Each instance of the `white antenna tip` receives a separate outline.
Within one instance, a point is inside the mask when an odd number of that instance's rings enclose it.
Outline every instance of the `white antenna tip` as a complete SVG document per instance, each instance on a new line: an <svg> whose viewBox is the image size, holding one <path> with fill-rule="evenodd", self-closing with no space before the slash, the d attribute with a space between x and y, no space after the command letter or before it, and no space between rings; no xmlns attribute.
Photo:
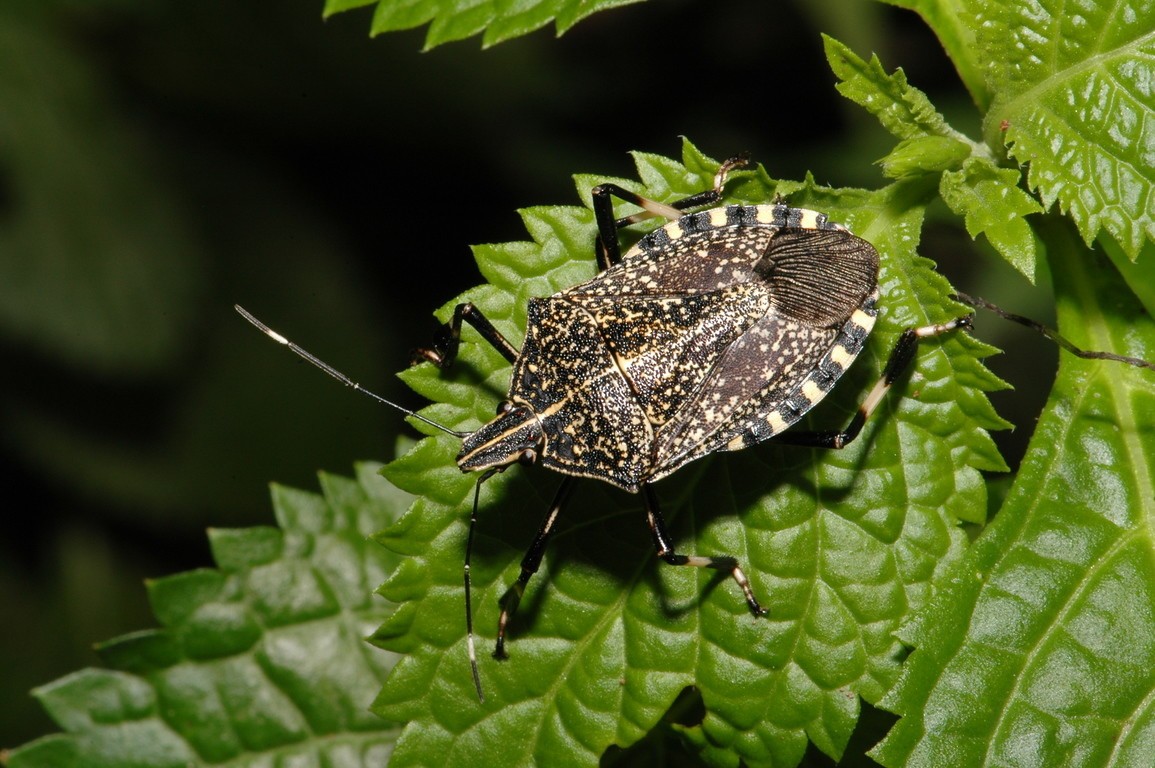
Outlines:
<svg viewBox="0 0 1155 768"><path fill-rule="evenodd" d="M289 340L280 334L266 327L263 331L273 340L283 345L289 345Z"/></svg>
<svg viewBox="0 0 1155 768"><path fill-rule="evenodd" d="M270 328L245 309L238 304L234 304L234 309L259 330L275 341L286 346L292 346L288 339Z"/></svg>

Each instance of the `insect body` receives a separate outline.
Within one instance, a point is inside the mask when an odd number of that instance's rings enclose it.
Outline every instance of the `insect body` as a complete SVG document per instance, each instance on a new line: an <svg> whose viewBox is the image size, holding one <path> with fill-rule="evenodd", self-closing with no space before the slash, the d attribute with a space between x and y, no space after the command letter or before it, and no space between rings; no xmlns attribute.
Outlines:
<svg viewBox="0 0 1155 768"><path fill-rule="evenodd" d="M471 433L455 433L464 441L456 462L463 471L482 471L479 482L514 463L541 463L565 476L522 565L519 577L503 596L494 656L504 658L506 629L532 574L536 572L576 477L596 478L641 496L657 553L668 564L713 568L732 575L755 617L765 613L734 556L685 555L674 551L652 483L691 461L718 451L736 450L769 440L839 449L854 439L897 375L910 363L919 339L969 326L970 316L939 325L908 329L900 336L880 379L845 430L803 433L789 428L828 393L861 351L877 315L879 257L872 245L820 213L781 204L733 205L686 213L719 200L728 173L746 161L737 157L721 166L712 189L669 205L652 201L608 183L594 189L599 276L549 297L530 299L524 345L519 351L471 304L460 304L431 347L414 351L414 360L449 366L457 356L462 322L471 325L514 366L508 395L493 420ZM656 215L670 220L621 254L617 229ZM347 385L361 388L345 376L238 309L261 330ZM467 633L473 676L480 697L481 688L473 646L467 549L465 568ZM613 217L613 196L641 206L642 212L620 220Z"/></svg>
<svg viewBox="0 0 1155 768"><path fill-rule="evenodd" d="M872 246L816 213L780 205L732 206L687 215L644 237L618 264L592 280L546 298L529 300L526 340L516 359L506 407L495 420L465 439L458 461L463 470L487 469L517 459L528 450L544 465L568 475L599 478L632 493L698 457L755 444L787 429L824 396L859 353L876 316L878 257Z"/></svg>
<svg viewBox="0 0 1155 768"><path fill-rule="evenodd" d="M651 483L708 454L744 448L774 438L795 444L839 448L852 441L896 376L909 364L919 339L969 325L969 316L940 325L909 329L901 336L879 382L845 431L802 433L787 430L824 397L860 353L877 315L879 257L872 245L820 213L781 204L731 205L685 214L683 209L718 201L728 171L744 162L739 157L721 166L713 189L667 206L608 184L594 189L600 275L547 298L530 299L524 345L516 350L472 304L460 304L433 347L415 351L415 358L447 367L457 355L462 322L472 325L514 366L509 392L495 419L465 437L457 461L463 471L499 472L514 462L540 463L566 476L522 565L518 580L504 594L494 656L503 659L506 628L542 555L575 478L589 476L642 496L657 554L668 564L715 568L733 575L755 617L765 613L735 557L693 556L675 553ZM651 215L671 219L621 255L616 230ZM615 221L610 196L641 205L645 212Z"/></svg>

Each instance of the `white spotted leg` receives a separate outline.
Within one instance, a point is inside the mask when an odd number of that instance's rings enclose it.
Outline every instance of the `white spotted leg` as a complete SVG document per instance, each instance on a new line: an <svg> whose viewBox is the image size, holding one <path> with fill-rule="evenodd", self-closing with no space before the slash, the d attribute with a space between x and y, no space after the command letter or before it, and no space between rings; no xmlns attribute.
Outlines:
<svg viewBox="0 0 1155 768"><path fill-rule="evenodd" d="M658 556L669 565L703 567L729 573L742 591L749 610L756 618L767 613L755 597L748 578L743 571L735 557L727 555L714 556L686 555L675 552L665 526L656 495L651 486L647 484L642 486L642 490L646 508L647 521L653 537Z"/></svg>

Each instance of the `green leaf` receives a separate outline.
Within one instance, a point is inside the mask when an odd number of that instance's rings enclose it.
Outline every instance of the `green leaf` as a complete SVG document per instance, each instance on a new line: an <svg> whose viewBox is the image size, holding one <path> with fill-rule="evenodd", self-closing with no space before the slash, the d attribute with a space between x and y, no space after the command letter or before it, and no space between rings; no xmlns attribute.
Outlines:
<svg viewBox="0 0 1155 768"><path fill-rule="evenodd" d="M375 717L367 707L394 660L391 654L374 651L363 638L391 612L391 607L371 594L398 559L366 538L392 520L408 499L378 476L375 466L359 467L357 482L322 474L324 497L275 486L273 496L279 527L211 531L210 541L218 567L159 579L148 586L161 628L123 636L98 648L108 668L83 670L38 689L35 694L65 733L43 738L10 753L9 768L132 766L179 766L226 763L237 766L297 763L377 766L386 762L397 728Z"/></svg>
<svg viewBox="0 0 1155 768"><path fill-rule="evenodd" d="M753 621L732 581L701 569L668 567L655 558L638 499L594 482L580 483L511 627L508 661L499 665L483 652L493 641L500 595L518 574L518 563L554 493L559 478L545 471L510 470L482 485L472 558L473 610L486 700L479 704L473 691L465 643L462 560L476 478L460 474L453 462L461 441L439 434L386 469L391 480L420 498L381 538L410 557L381 589L401 606L375 637L384 647L405 652L374 706L385 719L407 722L392 765L594 765L610 745L629 746L656 726L684 689L694 685L702 697L705 719L679 727L705 758L754 765L795 764L811 740L831 756L840 754L856 722L859 695L876 702L896 679L903 650L892 634L929 597L932 579L960 556L966 541L957 522L984 518L987 497L979 471L1004 466L984 429L1002 426L983 394L1000 384L977 360L990 350L963 334L924 344L914 374L903 380L858 440L841 453L770 445L699 461L657 485L678 550L688 553L732 553L740 559L771 616ZM824 210L875 243L882 253L883 312L866 354L809 422L811 428L841 427L849 420L903 327L948 319L963 311L945 298L950 288L929 262L914 253L931 184L900 183L877 193L819 188L811 182L774 185L761 170L735 174L727 198L766 202L788 189L791 203ZM526 299L558 291L594 274L592 213L586 208L540 208L524 213L533 242L475 248L478 264L493 283L465 293L515 345L523 338ZM424 365L405 373L405 380L438 403L429 410L454 428L470 430L489 420L508 386L509 365L474 334L466 333L457 365L445 373ZM717 166L687 144L682 162L637 154L641 191L664 200L708 189Z"/></svg>
<svg viewBox="0 0 1155 768"><path fill-rule="evenodd" d="M1035 279L1041 254L1038 238L1023 217L1043 211L1039 203L1018 186L1022 175L1015 169L999 168L987 159L969 157L961 170L943 172L940 184L940 194L948 206L956 213L964 216L967 230L973 239L984 233L989 241L1009 263L1033 283Z"/></svg>
<svg viewBox="0 0 1155 768"><path fill-rule="evenodd" d="M923 92L909 84L902 69L898 69L891 75L886 73L875 54L868 63L839 41L823 34L824 45L829 66L840 81L835 87L842 95L863 107L877 118L885 129L900 139L907 140L930 136L938 136L953 139L977 151L981 151L974 143L950 127Z"/></svg>
<svg viewBox="0 0 1155 768"><path fill-rule="evenodd" d="M899 683L882 704L904 716L873 755L888 766L980 766L985 765L1150 766L1155 740L1155 552L1152 545L1152 500L1155 496L1155 387L1150 372L1102 361L1087 361L1063 354L1057 381L1006 503L905 639L915 647ZM1155 354L1155 323L1131 297L1109 262L1074 245L1070 226L1051 227L1046 238L1055 276L1060 330L1079 346L1151 359Z"/></svg>
<svg viewBox="0 0 1155 768"><path fill-rule="evenodd" d="M982 233L1008 262L1031 281L1035 279L1039 254L1037 238L1023 217L1042 210L1038 202L1019 187L1019 170L999 168L987 150L951 128L922 92L908 84L901 69L888 76L875 56L867 63L836 40L825 37L828 62L841 81L836 87L845 96L875 114L885 128L902 140L880 163L886 176L904 178L925 174L941 174L940 193L952 210L964 216L968 232L973 238Z"/></svg>
<svg viewBox="0 0 1155 768"><path fill-rule="evenodd" d="M642 1L638 0L377 0L371 30L374 35L392 31L414 28L430 23L425 43L426 50L444 43L467 38L484 32L482 43L484 48L529 33L554 21L559 36L579 21L598 11ZM374 4L375 0L326 0L324 11L326 17L345 10Z"/></svg>
<svg viewBox="0 0 1155 768"><path fill-rule="evenodd" d="M1007 3L997 0L983 0L975 4L980 31L977 41L994 101L985 118L985 132L992 147L1005 142L1011 157L1027 167L1030 189L1037 190L1047 208L1057 202L1062 211L1069 214L1088 245L1102 229L1107 230L1134 259L1145 241L1155 238L1155 89L1151 82L1151 62L1155 54L1155 3L1114 0L1073 6L1060 0Z"/></svg>
<svg viewBox="0 0 1155 768"><path fill-rule="evenodd" d="M886 176L897 179L928 173L938 173L957 168L970 156L970 147L955 139L942 136L920 136L902 140L888 156L879 162Z"/></svg>

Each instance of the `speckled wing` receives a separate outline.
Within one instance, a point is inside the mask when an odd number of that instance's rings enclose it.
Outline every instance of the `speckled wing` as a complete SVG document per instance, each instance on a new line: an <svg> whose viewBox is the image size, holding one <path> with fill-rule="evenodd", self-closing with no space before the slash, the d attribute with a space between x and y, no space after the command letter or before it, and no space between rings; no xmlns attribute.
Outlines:
<svg viewBox="0 0 1155 768"><path fill-rule="evenodd" d="M755 280L765 286L771 298L771 310L724 350L695 397L655 435L656 462L651 479L663 477L689 461L719 450L735 450L761 442L789 428L826 395L860 352L876 316L878 256L872 245L842 229L780 229L755 267Z"/></svg>
<svg viewBox="0 0 1155 768"><path fill-rule="evenodd" d="M589 281L565 291L571 296L586 295L618 298L632 296L684 296L713 292L737 285L750 283L755 277L755 268L779 228L768 225L742 227L728 226L716 229L675 230L673 236L669 233L677 222L672 222L665 227L648 234L623 257L623 262ZM682 226L688 226L688 218L705 219L705 214L694 214L679 220Z"/></svg>
<svg viewBox="0 0 1155 768"><path fill-rule="evenodd" d="M769 310L769 294L755 285L748 284L710 293L687 296L644 296L610 297L562 294L530 301L530 330L514 373L511 400L529 405L538 416L546 439L541 458L543 464L570 474L597 477L633 491L651 474L657 456L653 448L654 433L700 392L720 356Z"/></svg>
<svg viewBox="0 0 1155 768"><path fill-rule="evenodd" d="M747 283L712 292L677 296L626 296L617 298L583 295L568 298L591 315L614 362L629 387L634 399L643 410L647 421L656 431L684 410L687 403L695 399L730 346L764 316L770 307L770 295L758 285Z"/></svg>
<svg viewBox="0 0 1155 768"><path fill-rule="evenodd" d="M595 477L631 491L715 450L732 450L763 441L793 424L831 388L860 351L875 318L878 258L872 246L815 212L778 205L724 207L685 216L643 237L617 265L591 280L544 299L530 300L526 341L514 370L509 399L529 405L540 418L546 438L541 463L568 474Z"/></svg>

